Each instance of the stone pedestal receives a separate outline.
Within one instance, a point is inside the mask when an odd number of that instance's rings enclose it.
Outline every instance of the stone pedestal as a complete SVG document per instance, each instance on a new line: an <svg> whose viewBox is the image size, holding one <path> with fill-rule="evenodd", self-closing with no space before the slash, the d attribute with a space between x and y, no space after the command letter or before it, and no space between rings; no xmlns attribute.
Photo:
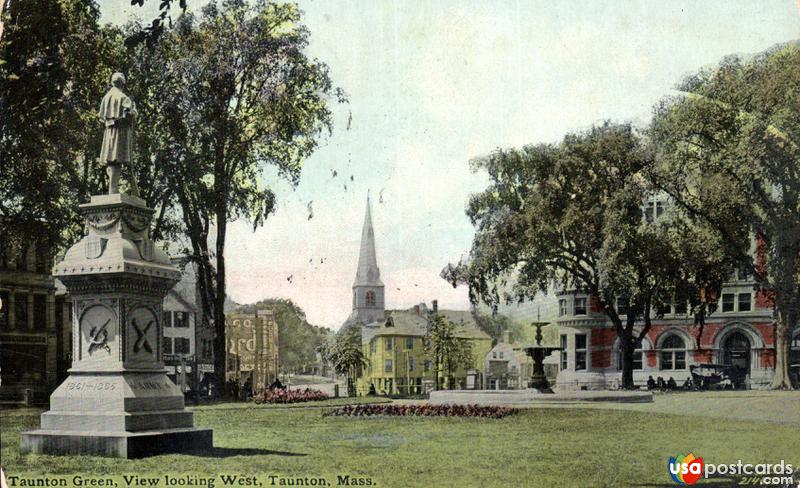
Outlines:
<svg viewBox="0 0 800 488"><path fill-rule="evenodd" d="M180 278L180 271L171 265L169 258L150 241L149 229L153 211L139 198L124 194L92 196L91 202L81 206L89 234L68 250L63 260L54 267L54 275L62 281L70 293L73 307L73 362L69 376L51 396L50 410L41 415L41 429L22 433L21 451L48 454L83 454L125 457L138 457L160 453L210 449L212 445L212 430L194 428L192 412L185 411L182 391L166 377L162 356L163 321L162 300Z"/></svg>

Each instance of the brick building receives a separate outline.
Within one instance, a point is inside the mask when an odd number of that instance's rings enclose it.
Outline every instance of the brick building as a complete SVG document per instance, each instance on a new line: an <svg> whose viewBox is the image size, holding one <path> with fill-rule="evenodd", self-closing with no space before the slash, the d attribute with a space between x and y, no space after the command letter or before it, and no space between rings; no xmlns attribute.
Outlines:
<svg viewBox="0 0 800 488"><path fill-rule="evenodd" d="M751 388L763 388L769 385L774 375L775 355L775 329L772 303L762 292L756 291L754 278L746 273L737 273L723 288L716 311L707 317L699 346L696 342L699 329L689 311L687 303L673 303L668 310L663 310L663 318L653 318L652 327L637 347L634 358L634 382L639 385L645 384L649 376L675 379L679 384L691 376L690 369L691 365L710 364L737 366L746 374L746 385ZM602 311L598 303L588 295L566 290L557 293L559 337L563 350L560 354L560 372L557 378L557 388L562 389L592 389L613 388L619 385L621 376L621 355L617 335L610 321ZM794 375L800 367L800 330L794 330L791 354ZM649 212L657 218L667 206L666 202L649 203ZM625 303L618 300L617 308L625 322ZM755 244L752 251L757 254Z"/></svg>

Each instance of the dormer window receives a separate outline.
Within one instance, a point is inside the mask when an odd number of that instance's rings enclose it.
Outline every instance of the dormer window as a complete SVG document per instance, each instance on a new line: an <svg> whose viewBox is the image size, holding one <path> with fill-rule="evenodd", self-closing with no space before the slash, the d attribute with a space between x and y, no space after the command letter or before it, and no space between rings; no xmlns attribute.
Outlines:
<svg viewBox="0 0 800 488"><path fill-rule="evenodd" d="M366 292L365 296L365 300L366 306L375 306L376 304L376 296L374 291L370 290Z"/></svg>

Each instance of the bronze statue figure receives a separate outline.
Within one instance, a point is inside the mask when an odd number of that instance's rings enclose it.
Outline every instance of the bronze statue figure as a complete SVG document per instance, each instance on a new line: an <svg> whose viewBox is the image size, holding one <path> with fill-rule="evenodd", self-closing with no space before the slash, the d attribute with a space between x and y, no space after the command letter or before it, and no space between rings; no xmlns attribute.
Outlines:
<svg viewBox="0 0 800 488"><path fill-rule="evenodd" d="M123 73L115 72L111 78L111 88L102 99L99 112L100 119L104 122L105 126L99 161L106 164L109 177L109 194L119 193L120 166L126 164L130 167L130 182L133 194L138 196L138 188L132 164L132 156L135 121L137 113L134 102L123 90L126 81Z"/></svg>

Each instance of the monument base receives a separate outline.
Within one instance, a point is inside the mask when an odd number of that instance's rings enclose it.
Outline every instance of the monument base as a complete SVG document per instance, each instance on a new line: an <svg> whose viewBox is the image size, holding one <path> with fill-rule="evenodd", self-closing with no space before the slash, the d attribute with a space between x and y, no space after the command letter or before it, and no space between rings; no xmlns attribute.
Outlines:
<svg viewBox="0 0 800 488"><path fill-rule="evenodd" d="M89 455L128 458L137 458L160 454L210 450L213 446L211 429L179 428L156 431L124 432L97 432L50 430L37 430L21 433L20 452L53 455Z"/></svg>

